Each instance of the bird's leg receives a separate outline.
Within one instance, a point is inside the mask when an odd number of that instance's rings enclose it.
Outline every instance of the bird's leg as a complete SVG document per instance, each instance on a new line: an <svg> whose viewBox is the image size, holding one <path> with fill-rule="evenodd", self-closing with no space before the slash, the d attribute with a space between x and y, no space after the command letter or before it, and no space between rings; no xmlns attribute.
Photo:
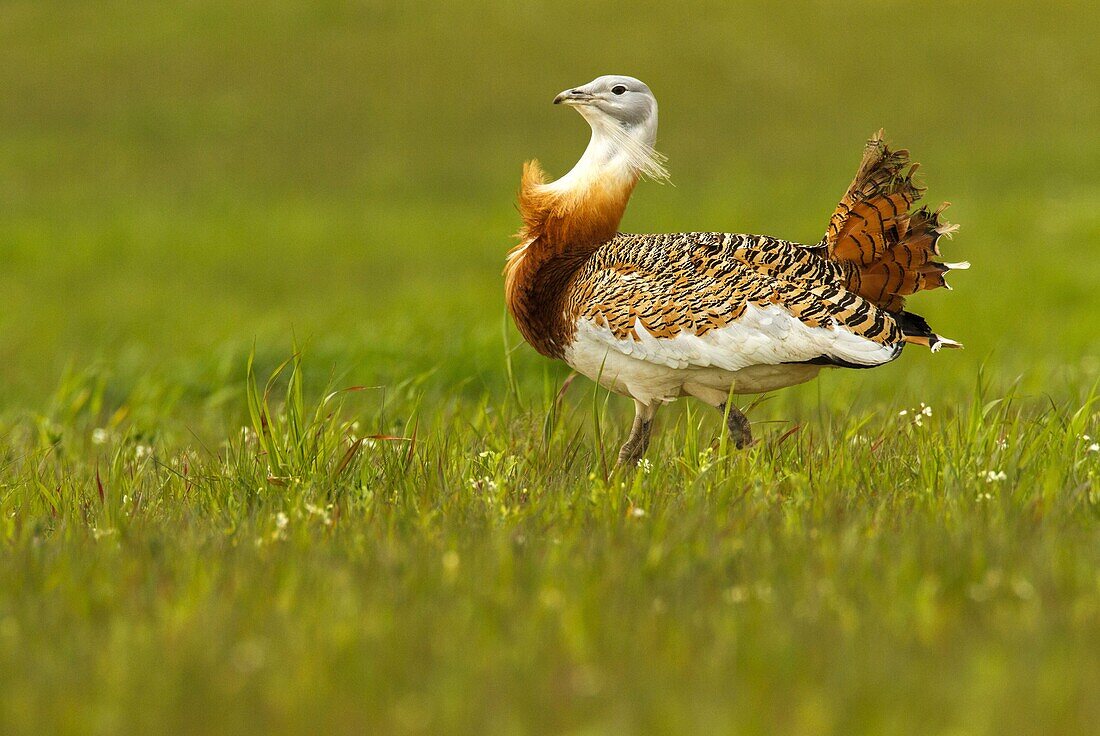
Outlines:
<svg viewBox="0 0 1100 736"><path fill-rule="evenodd" d="M636 414L630 435L619 452L618 464L633 468L641 459L648 448L653 420L656 412L656 404L647 405L635 400Z"/></svg>
<svg viewBox="0 0 1100 736"><path fill-rule="evenodd" d="M737 449L743 449L752 444L753 440L749 420L735 405L729 404L726 419L729 435L732 439ZM724 403L718 406L720 411L727 413L727 405Z"/></svg>

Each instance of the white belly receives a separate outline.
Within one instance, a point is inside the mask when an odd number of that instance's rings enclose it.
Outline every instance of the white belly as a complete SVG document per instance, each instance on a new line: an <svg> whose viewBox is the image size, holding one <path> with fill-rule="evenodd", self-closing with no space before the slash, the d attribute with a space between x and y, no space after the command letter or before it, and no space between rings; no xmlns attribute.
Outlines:
<svg viewBox="0 0 1100 736"><path fill-rule="evenodd" d="M817 375L822 366L801 364L755 365L732 371L713 367L696 367L674 368L640 360L606 348L602 351L578 349L574 348L566 352L565 361L575 370L614 392L632 397L648 405L658 402L668 402L689 394L715 406L724 403L731 391L738 394L766 392L806 382Z"/></svg>
<svg viewBox="0 0 1100 736"><path fill-rule="evenodd" d="M803 362L822 356L830 356L861 366L875 366L896 358L901 345L881 345L836 325L809 327L777 305L759 307L749 304L740 320L701 335L681 332L674 337L656 338L638 320L628 337L616 337L607 325L598 325L588 319L578 319L573 343L567 348L563 357L573 368L615 392L626 394L646 404L670 401L682 395L691 395L716 405L724 402L729 393L759 393L802 383L815 377L822 367Z"/></svg>

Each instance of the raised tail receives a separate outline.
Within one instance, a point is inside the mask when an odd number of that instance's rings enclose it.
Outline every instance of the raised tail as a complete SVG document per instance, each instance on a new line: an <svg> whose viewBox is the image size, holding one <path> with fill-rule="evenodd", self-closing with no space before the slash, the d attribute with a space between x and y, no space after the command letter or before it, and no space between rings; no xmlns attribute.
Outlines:
<svg viewBox="0 0 1100 736"><path fill-rule="evenodd" d="M946 203L934 210L924 207L910 211L924 191L912 179L919 165L910 163L908 150L890 150L880 129L868 142L857 174L831 218L826 234L820 245L826 258L842 264L847 288L893 314L902 328L906 342L925 345L935 351L943 347L962 347L958 343L936 335L922 318L904 311L905 297L922 290L949 287L944 277L948 271L970 268L967 262L948 263L935 260L940 254L938 242L942 236L950 237L959 227L940 220Z"/></svg>

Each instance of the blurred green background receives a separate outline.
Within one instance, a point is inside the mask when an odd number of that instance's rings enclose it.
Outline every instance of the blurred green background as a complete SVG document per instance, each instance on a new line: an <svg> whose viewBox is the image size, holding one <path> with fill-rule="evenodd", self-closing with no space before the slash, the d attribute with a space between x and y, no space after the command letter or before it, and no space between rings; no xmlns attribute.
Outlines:
<svg viewBox="0 0 1100 736"><path fill-rule="evenodd" d="M874 387L939 370L967 383L981 362L992 362L1051 392L1067 369L1096 377L1100 220L1100 17L1094 3L858 3L302 2L105 2L8 0L0 5L0 294L0 397L7 408L33 406L56 384L65 364L106 366L123 385L151 371L174 375L200 392L221 371L237 376L248 348L285 354L294 337L358 380L384 382L435 368L442 384L473 377L480 386L502 380L502 260L518 222L513 203L521 161L536 156L558 176L580 156L588 131L577 115L549 104L556 91L608 72L632 74L648 82L662 104L659 146L669 157L674 186L642 185L622 225L632 231L725 229L816 241L855 168L864 139L880 126L921 163L930 201L951 200L950 219L963 227L945 255L975 264L954 278L955 292L921 296L911 304L941 332L966 342L969 351L936 361L913 353L869 379ZM546 368L526 347L517 353L521 375Z"/></svg>
<svg viewBox="0 0 1100 736"><path fill-rule="evenodd" d="M1100 13L1095 2L441 2L0 0L0 488L0 730L31 733L275 732L636 733L961 734L1082 733L1097 720L1100 602L1097 477L1100 280ZM865 139L881 126L920 163L930 202L953 201L947 217L962 227L943 255L974 264L951 279L955 290L918 295L909 306L968 349L932 355L919 349L876 371L830 372L752 408L759 446L720 458L708 448L721 417L687 401L660 414L650 472L605 478L599 458L629 427L629 401L603 398L580 380L551 408L566 369L523 347L503 308L501 266L520 222L513 203L522 161L534 157L559 176L581 155L589 131L575 113L550 105L555 93L608 72L643 78L662 104L658 147L669 156L673 186L640 185L622 223L626 231L732 230L816 242L857 166ZM305 400L271 403L267 424L245 410L245 363L254 349L260 380L298 344L307 348ZM384 388L348 396L343 414L325 403L303 434L290 431L328 380ZM409 444L351 440L374 432L416 436ZM276 439L293 446L296 463L271 463ZM518 386L509 386L508 345Z"/></svg>

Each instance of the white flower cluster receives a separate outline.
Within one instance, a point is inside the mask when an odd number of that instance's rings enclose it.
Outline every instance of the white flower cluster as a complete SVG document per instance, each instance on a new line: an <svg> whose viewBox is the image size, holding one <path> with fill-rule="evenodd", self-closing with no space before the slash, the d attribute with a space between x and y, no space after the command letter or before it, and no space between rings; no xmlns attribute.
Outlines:
<svg viewBox="0 0 1100 736"><path fill-rule="evenodd" d="M301 508L291 508L289 514L285 511L278 511L272 518L275 527L270 533L255 539L255 546L261 547L269 543L287 540L292 519L308 521L312 517L317 517L326 527L332 527L335 523L334 515L335 505L330 503L323 506L316 505L309 502L304 502Z"/></svg>
<svg viewBox="0 0 1100 736"><path fill-rule="evenodd" d="M330 503L323 507L318 506L308 502L305 502L304 507L308 514L312 516L318 516L325 526L332 526L333 522L332 515L334 505Z"/></svg>
<svg viewBox="0 0 1100 736"><path fill-rule="evenodd" d="M908 410L902 409L897 416L904 417L908 416L912 413L914 425L919 427L923 426L923 421L926 417L930 418L933 414L932 407L927 405L922 401L919 409Z"/></svg>
<svg viewBox="0 0 1100 736"><path fill-rule="evenodd" d="M186 469L187 466L198 459L198 454L193 450L189 449L185 449L176 456L171 458L170 465L174 468L184 467Z"/></svg>
<svg viewBox="0 0 1100 736"><path fill-rule="evenodd" d="M498 488L498 484L495 480L488 476L482 476L480 477L471 477L469 481L470 489L476 492L483 491L487 491L494 494Z"/></svg>
<svg viewBox="0 0 1100 736"><path fill-rule="evenodd" d="M476 454L478 474L469 478L468 483L473 492L482 492L495 496L502 486L514 479L514 475L518 462L516 458L502 451L484 450Z"/></svg>

